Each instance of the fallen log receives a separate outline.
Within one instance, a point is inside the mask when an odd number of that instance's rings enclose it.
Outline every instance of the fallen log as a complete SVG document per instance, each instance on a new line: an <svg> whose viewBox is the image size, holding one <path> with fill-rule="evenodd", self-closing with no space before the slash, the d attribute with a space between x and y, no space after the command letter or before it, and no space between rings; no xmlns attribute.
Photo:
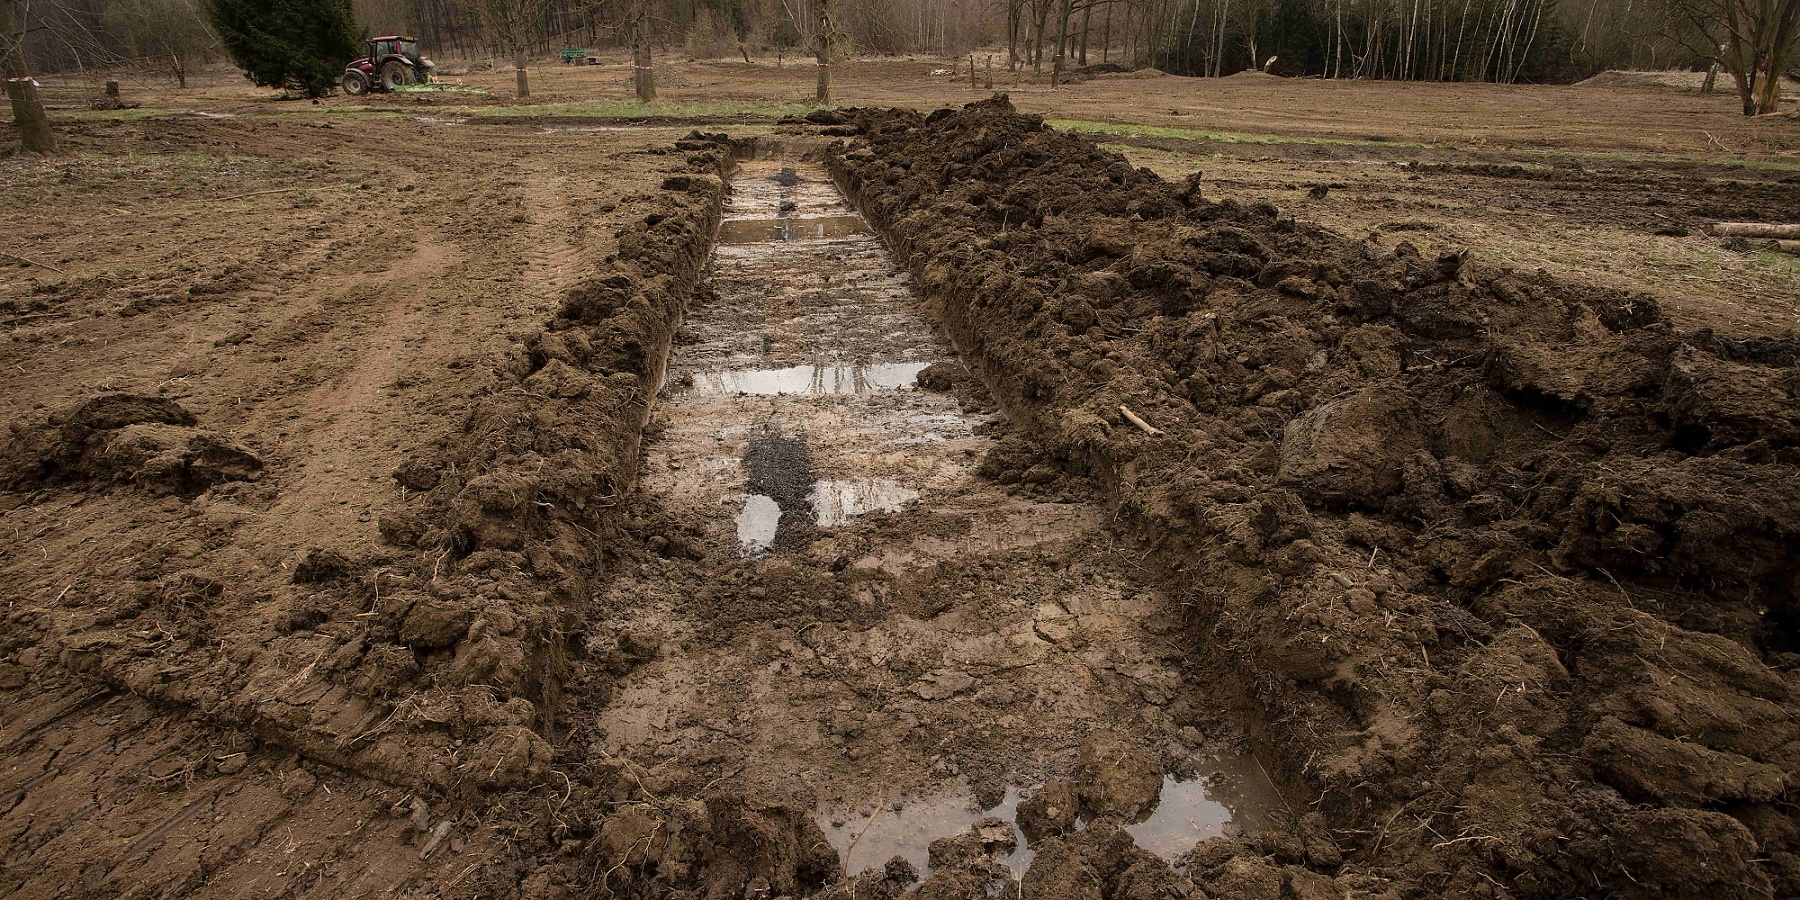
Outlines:
<svg viewBox="0 0 1800 900"><path fill-rule="evenodd" d="M1772 248L1778 252L1800 256L1800 240L1776 240L1771 242Z"/></svg>
<svg viewBox="0 0 1800 900"><path fill-rule="evenodd" d="M1800 224L1742 223L1717 223L1709 227L1716 236L1731 237L1786 239L1800 239Z"/></svg>

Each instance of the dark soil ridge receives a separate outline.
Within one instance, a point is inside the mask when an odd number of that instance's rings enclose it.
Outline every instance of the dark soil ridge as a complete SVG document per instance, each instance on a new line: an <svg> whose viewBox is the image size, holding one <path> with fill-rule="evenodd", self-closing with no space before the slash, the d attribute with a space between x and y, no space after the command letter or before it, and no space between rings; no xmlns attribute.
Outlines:
<svg viewBox="0 0 1800 900"><path fill-rule="evenodd" d="M1428 896L1776 897L1800 894L1800 832L1786 783L1799 771L1795 575L1800 559L1800 339L1738 340L1671 329L1650 299L1421 256L1407 244L1390 253L1284 219L1275 208L1214 201L1135 169L1084 136L1056 133L997 98L956 111L847 110L864 137L826 154L833 175L910 268L967 360L980 368L999 403L1071 471L1101 477L1120 511L1194 611L1193 638L1213 663L1238 673L1263 758L1294 799L1318 809L1348 852L1341 864L1209 841L1187 870L1213 896L1274 896L1298 883L1267 862L1306 862L1345 889ZM1114 881L1083 896L1125 896ZM1162 433L1138 429L1122 406Z"/></svg>

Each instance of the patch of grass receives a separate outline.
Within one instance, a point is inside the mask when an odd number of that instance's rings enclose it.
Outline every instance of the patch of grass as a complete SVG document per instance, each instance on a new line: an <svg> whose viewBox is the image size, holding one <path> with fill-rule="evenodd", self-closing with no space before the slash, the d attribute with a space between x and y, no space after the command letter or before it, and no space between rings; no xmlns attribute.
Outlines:
<svg viewBox="0 0 1800 900"><path fill-rule="evenodd" d="M1061 130L1090 133L1169 138L1182 140L1248 144L1293 144L1425 148L1433 145L1411 142L1356 140L1316 137L1301 137L1271 134L1228 132L1174 127L1134 125L1076 120L1047 120L1047 124Z"/></svg>

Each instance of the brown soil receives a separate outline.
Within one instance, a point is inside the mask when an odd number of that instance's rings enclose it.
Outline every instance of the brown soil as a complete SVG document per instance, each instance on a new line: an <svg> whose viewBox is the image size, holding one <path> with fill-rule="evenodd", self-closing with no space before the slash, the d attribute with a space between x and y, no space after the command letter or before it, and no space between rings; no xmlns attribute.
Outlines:
<svg viewBox="0 0 1800 900"><path fill-rule="evenodd" d="M465 97L283 103L233 83L153 95L143 110L59 113L67 154L0 159L1 280L0 655L0 895L73 896L916 896L1780 896L1800 893L1800 826L1792 815L1800 398L1792 263L1704 236L1714 218L1796 219L1790 126L1738 121L1722 98L1619 91L1101 77L1060 90L1023 78L1014 101L1031 113L1189 130L1092 139L1047 131L999 103L954 113L707 114L733 136L687 134L694 121L469 117ZM677 393L719 346L765 332L774 365L806 363L809 282L792 294L706 266L731 183L762 177L769 162L829 168L911 274L928 340L868 326L858 346L900 341L932 364L893 409L968 416L918 503L801 536L761 559L739 557L725 516L686 499L709 436ZM1251 749L1283 791L1252 831L1201 843L1173 867L1125 830L1158 800L1155 782ZM840 852L868 817L946 790L1017 810L1025 842L1001 818L932 842L924 886L904 860L845 878ZM671 98L763 103L804 98L811 69L685 64ZM846 66L851 100L924 109L970 95L928 60ZM546 103L624 97L618 65L541 73ZM918 462L848 443L874 469ZM865 422L828 408L809 428ZM1256 145L1205 130L1276 135Z"/></svg>
<svg viewBox="0 0 1800 900"><path fill-rule="evenodd" d="M1351 855L1335 891L1363 889L1378 875L1391 891L1563 895L1598 888L1613 896L1788 895L1798 889L1785 784L1794 771L1794 575L1800 515L1796 337L1734 338L1673 327L1651 299L1470 265L1463 256L1357 243L1283 218L1274 207L1206 200L1196 179L1174 187L1077 137L1048 130L1001 100L933 114L851 113L866 136L829 158L850 193L909 261L963 352L983 370L1002 407L1075 472L1098 478L1193 610L1192 635L1210 670L1237 672L1260 752L1295 795L1311 798ZM1240 872L1231 861L1198 882L1229 895ZM1147 434L1122 415L1127 408L1162 432ZM1703 846L1709 866L1686 863Z"/></svg>

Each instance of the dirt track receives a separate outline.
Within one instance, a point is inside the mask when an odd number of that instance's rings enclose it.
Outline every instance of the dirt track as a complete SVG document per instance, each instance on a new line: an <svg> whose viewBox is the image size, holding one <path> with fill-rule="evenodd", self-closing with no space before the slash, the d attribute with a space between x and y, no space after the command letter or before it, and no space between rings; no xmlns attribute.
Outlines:
<svg viewBox="0 0 1800 900"><path fill-rule="evenodd" d="M70 157L4 160L6 236L39 264L6 268L0 577L12 591L1 643L0 891L21 896L299 893L511 896L807 894L840 878L844 848L870 823L851 875L896 852L933 873L921 895L1103 896L1788 895L1800 889L1791 811L1796 406L1792 263L1724 247L1698 230L1713 218L1796 216L1792 177L1642 138L1558 137L1556 151L1662 156L1542 166L1546 147L1310 143L1364 128L1316 116L1272 146L1191 134L1098 134L1169 180L1000 110L923 121L894 113L732 126L733 139L578 121L444 124L268 110L241 98L238 117L95 118L72 128ZM836 232L788 271L711 241L721 219L772 220L756 197L838 217L823 161L915 278L910 296L874 241ZM740 514L759 489L792 522L818 508L812 483L832 484L843 510L744 558ZM758 394L745 371L822 371L856 367L857 389L802 402ZM1144 85L1092 83L1019 100L1083 121ZM892 896L909 885L904 866L829 887L831 896ZM914 106L941 82L914 77L881 89ZM752 90L703 65L690 91ZM1490 92L1489 123L1533 99ZM1614 104L1613 126L1669 114ZM1228 83L1219 110L1241 95L1292 88ZM900 360L919 386L866 374ZM1468 138L1446 122L1400 140ZM362 154L423 132L416 153ZM378 100L364 111L459 115ZM1005 817L938 846L986 809ZM943 446L896 451L920 427ZM1788 138L1718 128L1729 142Z"/></svg>

